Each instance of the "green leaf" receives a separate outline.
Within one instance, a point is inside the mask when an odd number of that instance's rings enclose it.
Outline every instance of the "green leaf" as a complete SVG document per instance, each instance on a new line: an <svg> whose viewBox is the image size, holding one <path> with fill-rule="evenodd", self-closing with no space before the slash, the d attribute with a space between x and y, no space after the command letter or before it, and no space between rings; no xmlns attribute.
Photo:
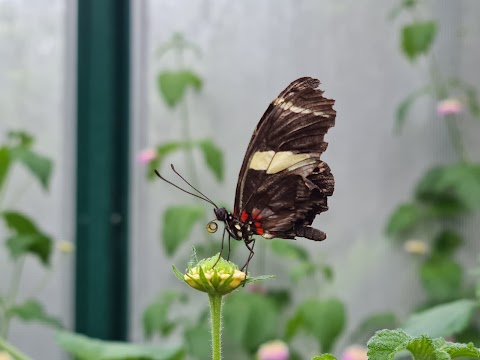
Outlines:
<svg viewBox="0 0 480 360"><path fill-rule="evenodd" d="M181 70L179 71L165 71L160 73L157 80L158 82L158 88L161 95L168 106L173 107L177 106L179 102L183 100L186 90L190 87L198 91L202 86L202 79L196 74L190 70Z"/></svg>
<svg viewBox="0 0 480 360"><path fill-rule="evenodd" d="M461 292L462 269L461 266L451 259L443 257L433 257L422 264L420 275L421 281L424 288L432 300L436 302L442 302L454 299L459 297Z"/></svg>
<svg viewBox="0 0 480 360"><path fill-rule="evenodd" d="M291 295L289 290L285 289L269 289L265 294L265 296L272 300L276 305L279 309L285 309L287 306L291 304Z"/></svg>
<svg viewBox="0 0 480 360"><path fill-rule="evenodd" d="M160 171L164 160L165 160L166 156L180 149L184 149L192 145L188 143L184 142L171 141L171 142L163 143L156 148L157 155L154 159L150 161L147 167L147 178L150 180L156 177L155 170Z"/></svg>
<svg viewBox="0 0 480 360"><path fill-rule="evenodd" d="M300 261L307 261L309 258L308 252L304 248L281 239L275 239L271 241L272 251L278 255L286 257L292 259Z"/></svg>
<svg viewBox="0 0 480 360"><path fill-rule="evenodd" d="M474 312L478 307L478 303L471 300L462 299L450 303L439 305L424 311L411 315L402 327L403 330L409 334L415 336L427 333L432 337L447 337L458 334L465 329L473 319Z"/></svg>
<svg viewBox="0 0 480 360"><path fill-rule="evenodd" d="M381 330L374 335L367 344L368 348L368 360L392 360L398 352L405 350L410 351L416 360L448 360L463 356L467 356L480 359L480 352L471 344L461 344L446 342L443 338L432 339L425 335L413 337L401 330Z"/></svg>
<svg viewBox="0 0 480 360"><path fill-rule="evenodd" d="M143 314L143 327L145 336L148 340L156 333L162 336L169 335L175 328L177 324L176 322L169 320L169 316L171 306L176 303L186 303L187 297L184 293L180 293L172 291L167 292L164 292L158 296L154 302L147 307Z"/></svg>
<svg viewBox="0 0 480 360"><path fill-rule="evenodd" d="M392 20L394 19L401 13L405 10L411 9L417 4L417 0L402 0L399 5L398 5L394 8L392 10L389 15L389 19Z"/></svg>
<svg viewBox="0 0 480 360"><path fill-rule="evenodd" d="M2 215L7 226L10 230L15 232L21 235L27 234L38 233L38 229L32 220L26 216L18 212L12 211L3 211Z"/></svg>
<svg viewBox="0 0 480 360"><path fill-rule="evenodd" d="M466 344L452 343L447 343L443 346L442 350L446 352L450 355L452 359L460 357L467 357L471 358L480 359L480 353L479 349L474 346L473 343Z"/></svg>
<svg viewBox="0 0 480 360"><path fill-rule="evenodd" d="M10 252L12 257L16 258L27 253L30 253L38 257L44 265L48 265L52 249L52 239L47 235L41 232L36 226L31 219L20 213L12 211L6 211L1 214L7 226L14 234L8 238L6 244Z"/></svg>
<svg viewBox="0 0 480 360"><path fill-rule="evenodd" d="M333 354L326 353L319 356L315 356L312 360L337 360L335 356L331 355Z"/></svg>
<svg viewBox="0 0 480 360"><path fill-rule="evenodd" d="M173 255L179 246L188 239L193 227L197 221L201 219L204 210L201 206L184 205L182 206L175 206L167 208L164 214L163 221L163 245L168 255Z"/></svg>
<svg viewBox="0 0 480 360"><path fill-rule="evenodd" d="M405 203L398 206L390 217L387 224L386 231L387 235L392 238L400 236L408 232L413 230L417 224L424 220L425 215L421 208L417 204L413 203Z"/></svg>
<svg viewBox="0 0 480 360"><path fill-rule="evenodd" d="M428 53L429 50L434 41L437 30L437 24L433 21L425 21L421 22L416 22L403 27L401 37L402 45L402 49L406 56L411 60L415 60L419 55Z"/></svg>
<svg viewBox="0 0 480 360"><path fill-rule="evenodd" d="M36 300L30 299L22 304L11 307L8 311L9 315L17 318L22 320L26 322L36 322L44 324L50 326L54 328L59 329L63 328L61 321L54 317L47 314L44 309L42 305Z"/></svg>
<svg viewBox="0 0 480 360"><path fill-rule="evenodd" d="M192 327L187 328L184 333L185 344L187 349L188 354L192 355L198 359L209 359L211 356L211 330L208 323L202 322Z"/></svg>
<svg viewBox="0 0 480 360"><path fill-rule="evenodd" d="M292 282L296 283L299 281L315 274L317 267L313 262L305 261L307 262L302 262L297 265L294 266L290 269L289 276Z"/></svg>
<svg viewBox="0 0 480 360"><path fill-rule="evenodd" d="M436 253L441 256L451 257L457 249L463 242L461 235L453 231L449 230L445 230L438 234L434 240L434 249Z"/></svg>
<svg viewBox="0 0 480 360"><path fill-rule="evenodd" d="M426 175L420 180L416 187L416 198L425 202L439 201L446 200L455 201L467 208L471 210L475 210L480 209L480 165L476 164L459 163L459 164L440 166L435 167L428 171Z"/></svg>
<svg viewBox="0 0 480 360"><path fill-rule="evenodd" d="M183 360L185 355L183 347L177 346L157 346L151 345L131 344L122 342L108 341L104 341L91 338L85 336L64 331L57 333L57 343L67 352L82 360Z"/></svg>
<svg viewBox="0 0 480 360"><path fill-rule="evenodd" d="M349 342L353 344L359 344L366 343L369 338L374 335L375 332L381 329L391 329L396 328L398 323L395 314L388 312L384 313L380 313L372 315L363 320L357 327L353 332L350 338Z"/></svg>
<svg viewBox="0 0 480 360"><path fill-rule="evenodd" d="M33 145L34 141L33 137L28 133L24 131L20 130L17 130L13 131L9 131L8 134L8 138L14 142L14 146L17 147L29 148Z"/></svg>
<svg viewBox="0 0 480 360"><path fill-rule="evenodd" d="M224 305L224 309L223 313L225 326L224 334L232 341L240 345L250 353L254 353L262 343L278 338L279 334L277 332L278 328L279 312L277 306L269 299L256 294L242 292L238 292L229 296Z"/></svg>
<svg viewBox="0 0 480 360"><path fill-rule="evenodd" d="M0 147L0 190L3 186L10 167L10 152L8 148L6 147Z"/></svg>
<svg viewBox="0 0 480 360"><path fill-rule="evenodd" d="M48 189L51 173L52 173L53 165L52 161L48 158L38 154L34 152L27 148L19 147L11 150L13 159L22 163L40 183L44 189Z"/></svg>
<svg viewBox="0 0 480 360"><path fill-rule="evenodd" d="M343 303L337 299L322 300L312 299L306 301L298 307L297 312L287 326L287 338L291 338L299 329L303 329L309 334L316 338L322 351L327 352L331 350L337 338L341 333L345 325L346 312Z"/></svg>
<svg viewBox="0 0 480 360"><path fill-rule="evenodd" d="M213 140L206 139L208 140L203 140L198 143L201 150L206 163L209 168L216 177L218 181L223 181L224 176L223 155L222 151L211 141Z"/></svg>
<svg viewBox="0 0 480 360"><path fill-rule="evenodd" d="M420 89L412 93L405 98L398 106L396 110L395 117L395 129L398 134L403 127L408 116L410 109L417 99L423 95L431 93L432 89L430 85Z"/></svg>
<svg viewBox="0 0 480 360"><path fill-rule="evenodd" d="M42 263L46 266L49 264L49 260L52 248L52 240L47 236L37 233L33 233L31 234L15 235L7 239L6 245L9 250L12 257L17 258L28 253L30 253L38 257Z"/></svg>

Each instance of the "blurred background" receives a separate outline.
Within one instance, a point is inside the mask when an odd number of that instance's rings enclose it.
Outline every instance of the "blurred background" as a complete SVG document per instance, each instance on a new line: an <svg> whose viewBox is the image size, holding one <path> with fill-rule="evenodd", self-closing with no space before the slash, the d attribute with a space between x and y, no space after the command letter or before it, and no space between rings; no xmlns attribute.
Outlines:
<svg viewBox="0 0 480 360"><path fill-rule="evenodd" d="M314 225L329 234L325 243L257 240L256 254L248 269L253 275L274 274L277 278L242 290L226 300L224 342L229 359L251 359L263 343L280 338L290 347L290 360L330 351L339 356L353 344L364 344L373 331L385 327L398 327L416 310L474 296L476 279L471 270L477 266L480 196L480 96L479 2L473 0L443 1L412 0L386 1L228 1L0 0L0 102L2 146L0 150L1 228L5 246L0 249L0 337L35 359L67 359L74 331L99 339L145 343L170 349L173 359L208 359L209 335L204 316L208 300L179 282L171 271L172 263L183 272L195 247L199 258L215 255L220 247L220 234L207 234L205 224L214 218L213 209L152 176L154 168L176 183L181 181L170 171L170 163L215 202L232 210L238 173L253 130L268 105L290 82L305 75L320 79L326 97L335 99L336 125L327 133L328 149L322 156L335 176L335 193L329 200L329 211L318 216ZM478 325L473 321L455 334L460 339L478 339ZM233 259L241 267L249 254L243 244L234 244ZM307 312L324 325L324 333L308 320ZM252 322L240 325L237 312Z"/></svg>

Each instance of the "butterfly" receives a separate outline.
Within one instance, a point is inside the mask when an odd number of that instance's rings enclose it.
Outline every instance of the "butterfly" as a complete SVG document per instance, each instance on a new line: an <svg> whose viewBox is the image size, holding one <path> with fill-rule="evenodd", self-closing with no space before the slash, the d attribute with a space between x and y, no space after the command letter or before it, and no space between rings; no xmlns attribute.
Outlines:
<svg viewBox="0 0 480 360"><path fill-rule="evenodd" d="M334 192L334 178L328 165L319 158L327 147L324 137L328 130L335 125L336 112L333 107L335 101L324 97L323 92L318 88L320 81L310 77L303 77L294 81L271 102L255 129L248 145L238 179L233 213L221 208L195 188L172 167L175 173L198 193L193 193L185 190L167 180L156 171L157 176L174 186L213 205L216 219L207 224L207 231L214 233L219 228L215 221L224 222L221 252L223 251L225 236L244 242L249 251L249 256L242 270L248 265L254 254L255 234L267 239L277 238L292 239L300 237L316 241L326 240L326 233L310 226L317 215L328 210L327 199Z"/></svg>

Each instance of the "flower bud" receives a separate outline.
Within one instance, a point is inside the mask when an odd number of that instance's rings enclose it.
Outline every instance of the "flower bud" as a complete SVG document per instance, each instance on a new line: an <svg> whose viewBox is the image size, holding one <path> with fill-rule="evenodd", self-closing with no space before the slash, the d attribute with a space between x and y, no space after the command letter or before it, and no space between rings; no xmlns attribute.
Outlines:
<svg viewBox="0 0 480 360"><path fill-rule="evenodd" d="M462 113L463 109L463 105L458 99L452 98L448 98L450 99L445 99L441 101L437 104L437 111L438 115L442 116L455 115Z"/></svg>
<svg viewBox="0 0 480 360"><path fill-rule="evenodd" d="M368 359L367 352L367 348L357 345L352 345L346 349L341 358L341 360L366 360Z"/></svg>
<svg viewBox="0 0 480 360"><path fill-rule="evenodd" d="M0 351L0 360L13 360L13 358L6 352Z"/></svg>
<svg viewBox="0 0 480 360"><path fill-rule="evenodd" d="M194 266L189 266L185 274L181 274L174 266L173 269L178 278L185 282L192 287L198 290L214 295L224 295L231 292L243 284L247 277L245 273L239 270L235 264L222 258L218 254L213 257L201 260Z"/></svg>

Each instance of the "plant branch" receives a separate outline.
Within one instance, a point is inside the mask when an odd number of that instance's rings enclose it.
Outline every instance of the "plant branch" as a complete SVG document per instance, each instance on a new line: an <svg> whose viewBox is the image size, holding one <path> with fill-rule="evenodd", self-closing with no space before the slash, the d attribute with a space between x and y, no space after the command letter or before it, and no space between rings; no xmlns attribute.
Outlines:
<svg viewBox="0 0 480 360"><path fill-rule="evenodd" d="M9 343L2 337L0 337L0 350L4 350L5 351L12 356L16 360L30 360L32 359L28 356L24 354L19 350Z"/></svg>
<svg viewBox="0 0 480 360"><path fill-rule="evenodd" d="M221 295L209 295L210 308L211 320L212 348L212 360L222 360L221 347L221 328L222 326L221 321L222 297Z"/></svg>

